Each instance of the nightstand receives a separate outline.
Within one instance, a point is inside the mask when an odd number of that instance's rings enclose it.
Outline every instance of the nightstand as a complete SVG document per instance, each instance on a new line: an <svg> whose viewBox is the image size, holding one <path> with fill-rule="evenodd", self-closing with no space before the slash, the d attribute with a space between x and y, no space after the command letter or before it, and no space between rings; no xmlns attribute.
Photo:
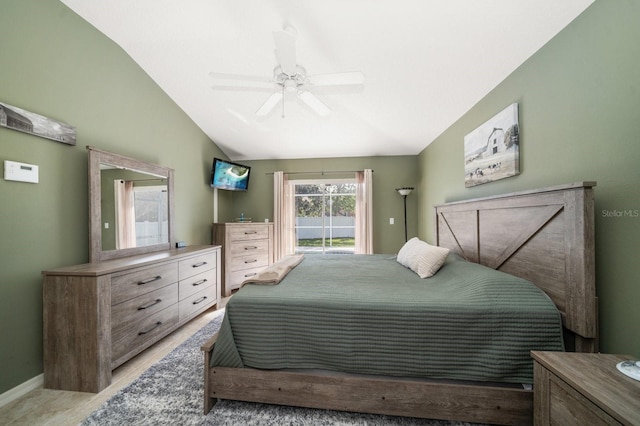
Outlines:
<svg viewBox="0 0 640 426"><path fill-rule="evenodd" d="M604 354L531 351L534 362L534 425L609 425L613 424L640 425L640 381L636 381L626 376L617 370L616 363L634 358L628 356Z"/></svg>

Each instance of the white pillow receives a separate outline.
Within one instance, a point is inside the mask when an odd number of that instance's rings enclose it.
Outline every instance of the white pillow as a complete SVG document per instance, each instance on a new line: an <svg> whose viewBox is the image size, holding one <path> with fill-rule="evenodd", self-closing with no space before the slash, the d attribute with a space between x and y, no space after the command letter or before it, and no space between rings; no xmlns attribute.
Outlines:
<svg viewBox="0 0 640 426"><path fill-rule="evenodd" d="M404 244L397 256L397 261L404 266L409 268L416 273L422 278L427 278L432 276L440 269L447 257L449 249L431 245L414 237Z"/></svg>

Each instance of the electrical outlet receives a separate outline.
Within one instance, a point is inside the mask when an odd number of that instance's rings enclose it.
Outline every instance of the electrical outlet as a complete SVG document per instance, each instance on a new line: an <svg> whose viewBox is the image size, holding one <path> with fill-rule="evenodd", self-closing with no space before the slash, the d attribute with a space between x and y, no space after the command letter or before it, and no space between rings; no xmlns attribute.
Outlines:
<svg viewBox="0 0 640 426"><path fill-rule="evenodd" d="M389 223L390 225L394 225L395 222L393 217L392 217L390 218L389 219Z"/></svg>

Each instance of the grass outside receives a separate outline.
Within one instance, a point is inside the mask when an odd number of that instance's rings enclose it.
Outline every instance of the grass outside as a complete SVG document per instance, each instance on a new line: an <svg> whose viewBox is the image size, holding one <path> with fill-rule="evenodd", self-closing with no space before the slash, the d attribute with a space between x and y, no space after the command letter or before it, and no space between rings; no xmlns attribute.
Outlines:
<svg viewBox="0 0 640 426"><path fill-rule="evenodd" d="M355 247L355 237L343 237L341 238L325 239L325 246L330 247ZM296 244L300 247L322 247L322 241L321 237L316 239L299 239Z"/></svg>

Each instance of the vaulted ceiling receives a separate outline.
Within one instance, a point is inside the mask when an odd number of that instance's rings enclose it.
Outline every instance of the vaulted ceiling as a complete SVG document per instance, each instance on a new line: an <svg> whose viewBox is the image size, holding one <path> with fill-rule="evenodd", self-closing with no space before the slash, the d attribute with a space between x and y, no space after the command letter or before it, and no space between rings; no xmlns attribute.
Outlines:
<svg viewBox="0 0 640 426"><path fill-rule="evenodd" d="M140 66L232 160L401 155L416 155L591 4L592 0L238 0L60 0L124 49ZM319 115L293 93L285 93L284 102L277 105L264 117L255 114L278 86L265 90L222 88L213 81L210 72L272 78L277 64L273 33L287 27L295 28L297 61L310 75L349 71L362 71L365 84L340 87L313 87L308 90L331 110L328 115Z"/></svg>

